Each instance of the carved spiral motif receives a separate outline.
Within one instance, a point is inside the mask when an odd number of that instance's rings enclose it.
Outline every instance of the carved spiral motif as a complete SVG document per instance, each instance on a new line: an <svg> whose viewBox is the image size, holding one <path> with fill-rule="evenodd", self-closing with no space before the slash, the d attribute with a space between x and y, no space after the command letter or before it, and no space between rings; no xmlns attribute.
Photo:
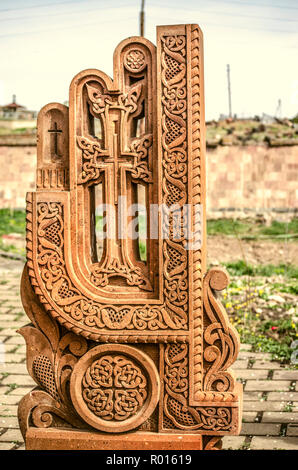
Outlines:
<svg viewBox="0 0 298 470"><path fill-rule="evenodd" d="M105 355L98 360L94 361L88 368L83 378L82 384L83 398L89 409L96 415L106 420L124 420L137 413L143 405L147 395L146 388L147 384L147 380L141 368L133 361L124 356L114 355Z"/></svg>
<svg viewBox="0 0 298 470"><path fill-rule="evenodd" d="M138 49L135 48L128 51L125 55L124 59L124 63L125 67L128 71L136 73L136 72L140 72L145 68L146 64L146 59L144 54L142 50Z"/></svg>
<svg viewBox="0 0 298 470"><path fill-rule="evenodd" d="M233 427L233 412L231 404L238 397L232 393L225 393L225 390L217 390L217 392L201 391L197 398L201 400L204 406L189 406L188 402L189 394L189 384L188 380L189 372L188 345L168 344L165 349L165 367L164 382L165 386L164 401L163 430L177 428L182 430L191 431L226 431L230 432ZM217 376L220 381L222 377ZM222 406L218 405L222 402Z"/></svg>

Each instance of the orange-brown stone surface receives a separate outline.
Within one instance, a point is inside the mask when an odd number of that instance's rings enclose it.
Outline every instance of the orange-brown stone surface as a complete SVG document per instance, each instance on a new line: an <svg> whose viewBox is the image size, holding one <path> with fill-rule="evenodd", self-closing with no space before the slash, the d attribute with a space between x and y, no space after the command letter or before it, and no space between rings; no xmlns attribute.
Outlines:
<svg viewBox="0 0 298 470"><path fill-rule="evenodd" d="M240 433L242 390L230 368L239 351L239 339L215 293L225 288L229 281L227 272L219 267L206 272L205 201L205 141L204 118L203 45L202 33L196 24L157 27L157 47L143 37L132 37L121 42L114 52L114 79L95 69L86 70L75 76L70 86L69 108L58 103L47 104L39 113L36 191L27 194L27 261L21 283L22 302L32 324L19 329L27 344L27 367L38 386L21 400L19 407L19 422L28 449L76 448L154 449L216 449L221 436ZM140 226L146 225L143 248L140 242ZM140 218L143 209L146 214L145 219ZM98 243L100 233L106 236Z"/></svg>
<svg viewBox="0 0 298 470"><path fill-rule="evenodd" d="M182 436L170 434L148 433L142 432L108 436L105 434L82 431L69 431L50 428L46 430L34 428L30 428L26 437L26 449L29 450L137 450L202 450L202 436L195 434L189 434Z"/></svg>

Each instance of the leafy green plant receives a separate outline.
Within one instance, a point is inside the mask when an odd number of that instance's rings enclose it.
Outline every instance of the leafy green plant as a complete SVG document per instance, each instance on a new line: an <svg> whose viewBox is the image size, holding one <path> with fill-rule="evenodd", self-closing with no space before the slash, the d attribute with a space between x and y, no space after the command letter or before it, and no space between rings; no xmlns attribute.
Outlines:
<svg viewBox="0 0 298 470"><path fill-rule="evenodd" d="M222 301L229 315L230 320L239 333L242 342L252 344L254 351L270 352L272 359L285 363L291 364L291 367L298 368L290 362L293 351L291 345L298 337L297 310L297 301L295 297L282 296L282 289L288 290L289 286L297 286L297 281L291 278L289 279L284 275L278 277L278 282L274 282L266 277L255 277L248 276L238 277L233 277L231 282L228 287L222 294ZM244 267L242 262L240 268ZM239 263L238 270L237 275L239 272Z"/></svg>
<svg viewBox="0 0 298 470"><path fill-rule="evenodd" d="M20 210L0 209L0 236L5 234L16 233L20 234L25 235L25 228L26 218L24 210Z"/></svg>
<svg viewBox="0 0 298 470"><path fill-rule="evenodd" d="M284 412L292 412L293 410L293 404L289 403L288 403L284 406L283 411Z"/></svg>
<svg viewBox="0 0 298 470"><path fill-rule="evenodd" d="M292 342L297 339L298 331L298 327L292 317L285 318L281 318L274 320L264 320L255 314L250 312L239 311L236 316L231 319L241 338L241 341L245 343L252 344L254 351L270 352L272 360L277 360L286 363L291 363L291 356L293 351L291 347Z"/></svg>
<svg viewBox="0 0 298 470"><path fill-rule="evenodd" d="M261 338L253 334L248 330L241 331L241 328L239 332L241 337L241 341L252 345L254 351L267 352L271 354L271 359L286 363L290 362L292 351L290 347L290 343L280 343L273 339L264 337Z"/></svg>

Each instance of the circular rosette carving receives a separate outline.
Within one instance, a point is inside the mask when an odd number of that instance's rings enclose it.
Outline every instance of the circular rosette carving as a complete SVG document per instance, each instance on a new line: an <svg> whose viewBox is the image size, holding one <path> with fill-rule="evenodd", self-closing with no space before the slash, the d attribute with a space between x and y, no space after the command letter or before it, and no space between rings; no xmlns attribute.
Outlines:
<svg viewBox="0 0 298 470"><path fill-rule="evenodd" d="M83 398L88 407L95 415L107 420L124 420L137 413L144 404L147 394L146 390L147 380L142 370L136 363L124 356L116 354L104 355L90 365L87 370L83 378L82 384Z"/></svg>
<svg viewBox="0 0 298 470"><path fill-rule="evenodd" d="M136 428L149 418L158 403L160 390L159 376L153 361L145 354L139 350L130 346L122 345L100 345L87 352L78 362L73 371L70 387L72 401L79 415L89 424L99 430L109 432L124 432Z"/></svg>
<svg viewBox="0 0 298 470"><path fill-rule="evenodd" d="M135 47L135 48L129 50L125 53L124 58L124 65L125 67L129 72L136 73L140 72L145 68L146 64L146 58L144 52L139 48Z"/></svg>

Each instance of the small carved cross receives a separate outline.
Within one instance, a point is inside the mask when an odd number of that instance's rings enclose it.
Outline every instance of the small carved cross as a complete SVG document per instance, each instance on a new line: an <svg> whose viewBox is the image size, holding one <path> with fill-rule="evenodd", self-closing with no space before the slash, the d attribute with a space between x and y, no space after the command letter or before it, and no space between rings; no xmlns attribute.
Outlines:
<svg viewBox="0 0 298 470"><path fill-rule="evenodd" d="M54 125L54 129L49 129L48 131L52 136L53 134L54 140L54 149L53 153L55 156L60 157L60 156L58 153L58 134L62 133L62 130L60 129L58 129L57 122L55 122Z"/></svg>

